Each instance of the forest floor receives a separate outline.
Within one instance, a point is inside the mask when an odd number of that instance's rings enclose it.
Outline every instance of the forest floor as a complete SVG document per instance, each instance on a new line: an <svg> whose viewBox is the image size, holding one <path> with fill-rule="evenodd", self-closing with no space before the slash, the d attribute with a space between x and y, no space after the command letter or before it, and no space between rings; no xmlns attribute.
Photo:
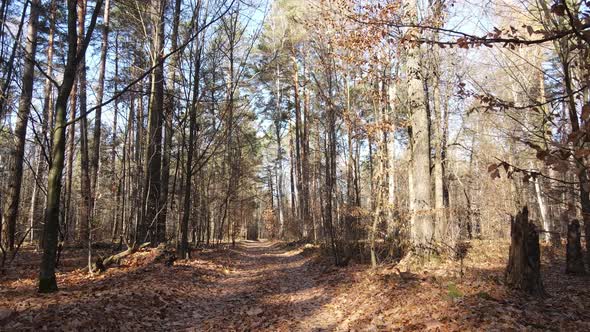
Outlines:
<svg viewBox="0 0 590 332"><path fill-rule="evenodd" d="M201 249L193 252L193 259L176 261L171 268L154 262L155 250L146 249L131 256L120 265L99 275L89 276L84 269L84 252L67 251L58 278L60 292L53 294L38 294L35 290L39 255L26 249L0 279L0 330L13 331L63 330L68 331L91 330L116 331L122 330L249 331L355 331L427 330L436 331L495 330L556 330L573 331L590 330L590 278L563 275L563 251L543 247L543 277L546 288L551 297L541 300L508 291L502 284L508 243L475 241L464 264L465 276L459 278L459 263L451 260L433 259L418 270L410 264L386 265L373 270L366 265L354 264L344 268L336 268L315 248L287 245L275 242L245 242L238 243L236 248Z"/></svg>

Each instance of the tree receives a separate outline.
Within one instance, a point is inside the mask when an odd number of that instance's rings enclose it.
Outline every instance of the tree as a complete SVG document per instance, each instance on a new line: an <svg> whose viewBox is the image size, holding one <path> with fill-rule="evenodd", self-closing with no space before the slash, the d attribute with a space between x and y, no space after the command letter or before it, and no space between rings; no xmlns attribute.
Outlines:
<svg viewBox="0 0 590 332"><path fill-rule="evenodd" d="M408 108L411 113L411 125L409 129L411 144L411 162L412 182L409 190L413 192L411 207L411 233L414 244L419 247L427 244L432 240L434 229L432 217L430 159L430 142L429 121L423 87L423 80L420 65L420 46L408 43L406 49L406 71L408 95ZM414 22L417 18L416 4L413 0L409 0L405 6L408 11L407 16ZM419 29L415 28L410 28L407 33L410 38L420 38Z"/></svg>
<svg viewBox="0 0 590 332"><path fill-rule="evenodd" d="M64 167L65 145L66 112L69 96L76 80L77 69L84 56L94 30L99 11L102 5L102 0L97 0L87 32L78 48L76 0L67 0L67 26L68 48L66 63L64 70L63 79L58 90L58 96L55 103L55 129L52 134L52 141L51 164L49 169L47 189L47 201L45 211L45 218L43 251L39 279L39 293L53 292L58 290L55 274L55 263L57 248L61 183L61 175Z"/></svg>
<svg viewBox="0 0 590 332"><path fill-rule="evenodd" d="M15 245L16 222L19 210L20 197L23 174L23 159L25 148L27 127L31 106L33 92L36 50L37 46L37 35L39 20L40 0L32 0L30 8L30 14L27 33L25 51L25 63L23 68L22 81L22 92L20 96L18 110L17 119L14 132L15 143L11 160L8 193L5 200L2 216L2 221L1 225L6 225L4 239L6 247L12 251Z"/></svg>
<svg viewBox="0 0 590 332"><path fill-rule="evenodd" d="M158 216L161 211L160 201L161 189L161 162L162 140L162 125L164 94L164 68L163 57L164 53L165 1L151 0L149 9L152 32L151 63L155 68L151 73L150 98L148 117L147 137L145 157L145 172L143 205L145 209L145 213L141 222L138 226L136 240L138 242L145 242L151 232L155 243L166 242L166 230L165 221L159 220Z"/></svg>
<svg viewBox="0 0 590 332"><path fill-rule="evenodd" d="M508 265L505 274L506 283L513 288L518 289L533 295L542 296L547 295L542 282L540 268L540 258L539 235L534 225L528 221L528 208L524 207L511 221L511 241Z"/></svg>

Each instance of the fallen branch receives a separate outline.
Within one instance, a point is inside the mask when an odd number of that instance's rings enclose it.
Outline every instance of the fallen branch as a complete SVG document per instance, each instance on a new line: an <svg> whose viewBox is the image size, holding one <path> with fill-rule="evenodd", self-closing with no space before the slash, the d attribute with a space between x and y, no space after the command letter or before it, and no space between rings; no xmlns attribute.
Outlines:
<svg viewBox="0 0 590 332"><path fill-rule="evenodd" d="M99 257L96 261L92 268L93 272L104 272L109 267L114 264L119 264L122 259L136 252L141 249L146 247L150 245L149 241L138 246L134 244L128 247L128 249L124 251L114 255L112 255L104 259Z"/></svg>

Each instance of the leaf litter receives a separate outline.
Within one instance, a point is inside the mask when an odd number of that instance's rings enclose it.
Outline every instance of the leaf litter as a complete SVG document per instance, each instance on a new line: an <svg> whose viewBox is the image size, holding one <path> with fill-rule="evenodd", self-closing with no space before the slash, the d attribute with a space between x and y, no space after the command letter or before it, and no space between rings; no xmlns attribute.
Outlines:
<svg viewBox="0 0 590 332"><path fill-rule="evenodd" d="M194 331L427 331L590 330L590 293L587 287L590 277L564 275L563 249L543 247L543 276L545 285L551 297L537 300L503 287L503 273L506 262L507 243L475 241L464 263L465 276L458 278L459 263L449 259L437 259L418 265L403 261L396 265L386 265L373 269L365 265L353 264L344 268L334 268L318 249L310 246L293 248L277 242L244 242L235 247L193 250L192 259L176 261L170 268L154 262L156 250L145 249L130 256L119 265L99 275L89 276L84 269L84 252L69 251L58 275L59 293L41 295L36 292L36 271L39 258L32 250L25 251L9 272L0 277L0 330L13 331L61 330L66 331L92 330L99 331L179 330Z"/></svg>

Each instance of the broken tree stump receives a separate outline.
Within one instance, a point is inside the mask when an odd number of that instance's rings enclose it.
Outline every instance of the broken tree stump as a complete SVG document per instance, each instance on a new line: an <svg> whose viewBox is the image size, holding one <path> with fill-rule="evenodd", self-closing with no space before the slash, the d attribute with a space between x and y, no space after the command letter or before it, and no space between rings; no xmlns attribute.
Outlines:
<svg viewBox="0 0 590 332"><path fill-rule="evenodd" d="M168 267L172 266L177 259L175 252L167 248L166 248L165 244L161 244L157 247L156 252L156 256L154 259L154 263L161 263L166 266Z"/></svg>
<svg viewBox="0 0 590 332"><path fill-rule="evenodd" d="M511 288L520 290L534 296L547 296L542 282L540 270L540 258L539 235L538 231L535 225L528 220L528 208L524 207L511 221L511 240L508 263L505 275L506 284Z"/></svg>
<svg viewBox="0 0 590 332"><path fill-rule="evenodd" d="M567 237L566 258L566 273L580 275L585 273L583 254L581 244L580 224L578 220L572 220L568 225Z"/></svg>

